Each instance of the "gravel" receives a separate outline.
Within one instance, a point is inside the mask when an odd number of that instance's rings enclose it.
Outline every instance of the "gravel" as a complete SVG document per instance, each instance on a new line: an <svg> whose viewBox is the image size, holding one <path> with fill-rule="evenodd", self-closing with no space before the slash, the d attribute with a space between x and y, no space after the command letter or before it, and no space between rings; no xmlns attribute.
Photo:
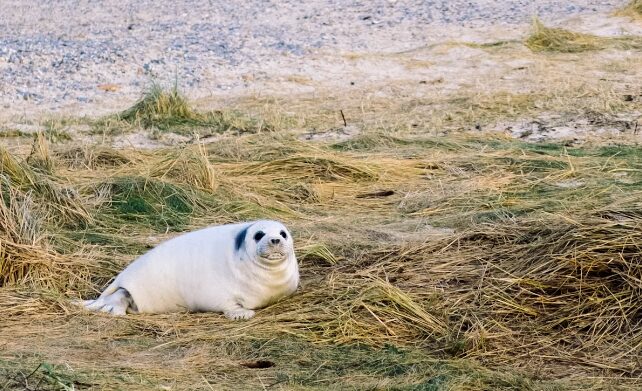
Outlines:
<svg viewBox="0 0 642 391"><path fill-rule="evenodd" d="M459 29L525 25L535 13L545 20L557 20L573 15L609 12L627 2L586 0L564 1L540 0L470 1L318 0L302 2L293 0L193 1L160 2L147 0L62 1L0 0L0 106L10 113L36 107L48 112L74 107L84 113L87 107L127 105L140 94L150 80L169 81L176 80L190 95L203 96L221 91L246 88L248 81L243 76L249 73L270 76L271 70L303 64L314 54L333 52L385 52L405 50L434 41L444 31L456 34Z"/></svg>

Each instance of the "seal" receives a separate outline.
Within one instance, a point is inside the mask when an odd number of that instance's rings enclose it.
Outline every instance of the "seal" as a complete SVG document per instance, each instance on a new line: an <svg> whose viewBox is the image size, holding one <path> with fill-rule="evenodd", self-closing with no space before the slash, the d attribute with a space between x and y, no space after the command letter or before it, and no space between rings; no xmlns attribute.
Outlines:
<svg viewBox="0 0 642 391"><path fill-rule="evenodd" d="M269 220L214 226L183 234L164 242L138 258L125 268L102 293L97 299L82 301L86 309L120 315L131 313L161 313L185 311L200 312L221 312L230 319L248 319L254 316L255 311L295 292L299 282L298 264L294 252L293 239L287 228L280 222Z"/></svg>

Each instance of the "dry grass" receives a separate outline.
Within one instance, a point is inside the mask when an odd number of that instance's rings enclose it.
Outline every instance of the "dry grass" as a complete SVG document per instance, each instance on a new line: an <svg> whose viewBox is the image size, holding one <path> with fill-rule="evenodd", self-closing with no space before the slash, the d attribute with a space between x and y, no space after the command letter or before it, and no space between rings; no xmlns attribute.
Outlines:
<svg viewBox="0 0 642 391"><path fill-rule="evenodd" d="M75 170L82 168L92 170L101 169L107 167L116 167L128 164L134 162L136 159L135 155L127 155L120 151L109 148L93 146L95 147L81 146L83 147L73 147L59 151L55 157L65 166Z"/></svg>
<svg viewBox="0 0 642 391"><path fill-rule="evenodd" d="M527 47L534 51L542 51L572 53L603 49L606 45L606 40L593 35L572 32L564 29L547 27L538 19L534 19L532 27L533 31L526 41Z"/></svg>
<svg viewBox="0 0 642 391"><path fill-rule="evenodd" d="M58 182L51 172L42 172L52 170L53 166L46 147L39 146L44 142L41 137L37 137L33 150L34 152L30 156L33 163L35 155L35 166L29 165L28 161L20 162L6 150L0 147L0 175L4 181L14 188L24 192L31 192L39 204L53 216L57 225L63 224L81 226L89 223L91 218L86 209L79 201L75 190L64 183Z"/></svg>
<svg viewBox="0 0 642 391"><path fill-rule="evenodd" d="M149 128L156 124L178 124L186 122L196 124L203 121L204 117L193 110L188 103L185 97L179 93L177 86L167 91L157 84L153 84L147 93L145 93L142 98L131 107L120 114L120 119L130 122L138 122Z"/></svg>
<svg viewBox="0 0 642 391"><path fill-rule="evenodd" d="M202 145L185 148L183 150L168 154L162 154L157 162L152 163L150 176L162 178L168 177L180 182L201 189L209 191L215 191L220 183L216 177L216 172L213 166L209 161L207 152Z"/></svg>
<svg viewBox="0 0 642 391"><path fill-rule="evenodd" d="M4 183L0 195L0 216L1 228L4 235L0 252L0 286L19 283L31 274L37 273L36 268L28 262L29 255L33 254L35 258L39 258L37 254L42 252L43 233L41 228L42 224L38 218L34 216L33 201L28 195L23 195L5 184Z"/></svg>
<svg viewBox="0 0 642 391"><path fill-rule="evenodd" d="M594 36L596 35L573 32L560 28L556 28L546 27L537 17L533 22L532 31L525 43L528 48L536 52L548 52L575 53L598 50L609 48L626 49L638 49L642 48L642 39L636 36L611 38Z"/></svg>
<svg viewBox="0 0 642 391"><path fill-rule="evenodd" d="M637 19L642 19L642 0L631 0L627 5L617 12L618 15L627 16Z"/></svg>
<svg viewBox="0 0 642 391"><path fill-rule="evenodd" d="M200 112L194 109L184 96L180 93L177 86L170 89L165 89L157 84L153 84L140 100L131 107L120 113L116 118L118 128L118 123L123 121L132 125L156 129L160 131L171 131L190 134L195 133L217 133L232 132L239 133L271 131L271 125L263 121L258 121L241 113L230 110L223 110L208 112ZM107 128L115 126L110 122L114 120L108 118L103 120Z"/></svg>
<svg viewBox="0 0 642 391"><path fill-rule="evenodd" d="M199 143L147 151L83 145L47 135L67 128L54 124L28 148L0 148L0 379L0 389L240 389L308 389L487 390L640 390L642 351L640 212L642 153L633 130L624 127L631 145L598 140L575 148L573 143L527 143L473 129L551 114L587 125L607 126L620 120L618 114L640 112L635 50L614 72L602 67L614 63L593 52L591 61L580 61L586 47L621 49L635 41L613 41L536 26L540 35L534 42L536 50L578 53L547 56L531 53L513 45L502 45L502 51L481 45L489 61L500 63L519 52L529 61L494 78L471 71L468 80L443 80L418 94L414 80L410 92L400 89L394 99L364 94L295 99L253 98L243 104L215 103L242 108L244 115L224 110L210 113L197 111L175 91L155 90L120 118L110 118L102 134L126 132L139 125L185 133L231 133ZM261 311L249 322L230 322L217 314L143 315L115 318L83 312L69 303L70 298L96 296L128 262L166 238L201 226L267 217L281 219L293 229L303 284L296 295ZM336 141L305 142L302 133L337 134ZM350 126L344 128L340 110Z"/></svg>
<svg viewBox="0 0 642 391"><path fill-rule="evenodd" d="M226 389L235 384L278 384L287 388L340 385L345 388L366 386L447 387L462 389L567 389L566 384L551 380L545 382L470 367L469 359L497 369L518 368L531 376L560 377L575 374L611 378L604 387L636 388L642 340L639 305L641 262L638 202L642 154L638 147L571 147L519 143L502 137L457 136L422 138L389 137L381 144L362 136L358 146L283 144L284 151L299 150L292 157L283 151L261 156L253 135L237 141L234 149L258 160L225 155L226 141L199 147L154 152L71 150L63 146L46 155L56 175L47 177L53 187L69 184L80 189L77 200L91 215L86 229L70 231L54 223L57 199L51 199L47 208L36 207L28 179L41 174L7 152L2 156L7 181L2 194L2 328L0 338L12 337L0 362L13 388L41 364L33 376L41 382L141 389L174 384L200 388L206 381ZM303 283L300 293L260 312L253 321L230 323L217 314L186 314L139 316L116 319L85 313L68 304L68 297L95 295L121 267L158 240L192 227L247 219L255 216L276 216L290 224L298 240L297 252L302 265ZM268 360L276 365L249 379L245 364ZM305 203L291 195L295 184L317 194L315 199ZM599 380L585 380L568 389L601 389ZM434 229L429 224L451 227L455 231ZM44 342L35 337L48 328ZM66 327L54 326L66 318ZM292 361L294 351L304 352Z"/></svg>

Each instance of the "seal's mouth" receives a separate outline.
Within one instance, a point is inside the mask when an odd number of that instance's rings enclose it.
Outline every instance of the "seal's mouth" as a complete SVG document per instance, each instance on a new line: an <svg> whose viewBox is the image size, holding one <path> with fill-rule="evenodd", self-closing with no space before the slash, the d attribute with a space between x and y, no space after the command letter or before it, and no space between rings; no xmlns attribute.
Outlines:
<svg viewBox="0 0 642 391"><path fill-rule="evenodd" d="M286 254L280 251L276 250L269 250L260 253L260 257L271 261L278 261L282 260L286 258Z"/></svg>
<svg viewBox="0 0 642 391"><path fill-rule="evenodd" d="M290 252L290 247L285 243L277 238L267 238L270 240L264 240L258 245L257 252L258 257L262 259L265 263L272 264L276 264L284 261L287 259Z"/></svg>
<svg viewBox="0 0 642 391"><path fill-rule="evenodd" d="M275 262L284 260L287 256L287 252L285 250L284 246L280 245L269 245L265 246L261 246L259 249L259 257L271 262Z"/></svg>

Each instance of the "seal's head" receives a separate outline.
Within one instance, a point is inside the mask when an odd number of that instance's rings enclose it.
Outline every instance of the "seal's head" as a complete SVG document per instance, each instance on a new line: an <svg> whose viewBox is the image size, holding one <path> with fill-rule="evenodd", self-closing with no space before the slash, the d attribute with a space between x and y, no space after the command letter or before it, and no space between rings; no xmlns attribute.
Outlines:
<svg viewBox="0 0 642 391"><path fill-rule="evenodd" d="M256 255L258 259L264 263L271 264L276 264L284 261L290 258L294 254L292 238L287 228L280 222L268 220L254 222L237 235L236 246L238 251L245 251L249 254Z"/></svg>

